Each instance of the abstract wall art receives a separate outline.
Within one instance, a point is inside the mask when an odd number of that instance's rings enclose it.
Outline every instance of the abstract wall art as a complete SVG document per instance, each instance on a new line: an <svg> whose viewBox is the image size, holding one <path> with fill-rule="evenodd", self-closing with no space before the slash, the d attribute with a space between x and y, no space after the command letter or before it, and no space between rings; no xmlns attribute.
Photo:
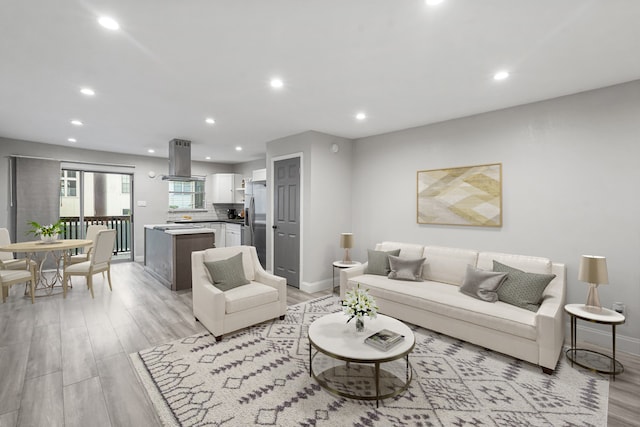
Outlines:
<svg viewBox="0 0 640 427"><path fill-rule="evenodd" d="M498 227L502 227L502 163L493 164L432 170L417 171L417 223L422 224L429 224Z"/></svg>

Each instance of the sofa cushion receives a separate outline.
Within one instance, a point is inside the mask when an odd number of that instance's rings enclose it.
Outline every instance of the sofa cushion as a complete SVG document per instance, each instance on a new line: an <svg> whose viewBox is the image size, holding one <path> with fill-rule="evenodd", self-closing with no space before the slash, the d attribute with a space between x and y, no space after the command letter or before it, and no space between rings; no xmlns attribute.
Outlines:
<svg viewBox="0 0 640 427"><path fill-rule="evenodd" d="M495 271L508 273L507 279L497 291L499 300L528 310L536 312L540 306L545 288L555 278L555 274L545 274L529 273L503 264L497 261L493 261L493 270Z"/></svg>
<svg viewBox="0 0 640 427"><path fill-rule="evenodd" d="M460 292L475 298L492 303L498 301L498 297L497 290L503 283L507 277L507 273L497 272L479 269L470 265L467 265L466 276L463 285L459 288Z"/></svg>
<svg viewBox="0 0 640 427"><path fill-rule="evenodd" d="M390 242L381 242L376 245L375 250L382 251L390 251L400 249L399 257L404 258L414 259L423 257L424 247L423 245L406 243L396 242Z"/></svg>
<svg viewBox="0 0 640 427"><path fill-rule="evenodd" d="M378 251L368 249L368 261L367 266L365 271L367 274L371 274L387 276L390 272L389 255L399 256L400 249L393 250L389 251Z"/></svg>
<svg viewBox="0 0 640 427"><path fill-rule="evenodd" d="M457 285L459 286L463 284L466 274L466 266L471 265L476 266L478 252L473 250L432 246L426 246L423 255L427 260L423 269L423 277L427 280Z"/></svg>
<svg viewBox="0 0 640 427"><path fill-rule="evenodd" d="M388 257L391 272L388 274L388 278L400 280L419 281L423 281L421 276L425 258L415 258L417 259L402 258L397 256L389 255Z"/></svg>
<svg viewBox="0 0 640 427"><path fill-rule="evenodd" d="M204 261L204 264L209 272L213 285L223 292L244 285L251 283L246 278L244 272L242 258L242 253L237 253L237 254L227 259L215 261Z"/></svg>
<svg viewBox="0 0 640 427"><path fill-rule="evenodd" d="M418 282L400 281L378 276L366 274L350 278L348 288L355 287L357 283L369 289L369 293L376 299L380 308L379 312L393 317L402 318L401 313L386 312L384 300L392 301L396 303L439 314L454 319L485 326L485 327L528 339L535 340L537 336L536 327L536 315L532 312L500 301L490 304L460 293L458 286L432 281Z"/></svg>
<svg viewBox="0 0 640 427"><path fill-rule="evenodd" d="M519 255L490 252L480 252L478 258L477 267L486 270L493 270L493 261L497 261L501 263L523 271L542 274L550 274L552 271L552 262L547 258Z"/></svg>
<svg viewBox="0 0 640 427"><path fill-rule="evenodd" d="M244 311L256 307L274 302L278 300L278 293L275 288L256 282L251 282L249 284L237 287L225 292L225 309L227 314Z"/></svg>

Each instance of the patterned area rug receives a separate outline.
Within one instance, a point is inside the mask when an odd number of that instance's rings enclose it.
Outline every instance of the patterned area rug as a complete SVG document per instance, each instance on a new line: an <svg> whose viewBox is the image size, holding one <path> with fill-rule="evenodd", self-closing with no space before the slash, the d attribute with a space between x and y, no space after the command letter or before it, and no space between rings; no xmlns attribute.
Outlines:
<svg viewBox="0 0 640 427"><path fill-rule="evenodd" d="M131 358L153 403L165 425L200 426L475 426L606 426L608 398L608 379L570 367L563 356L553 375L544 375L538 367L410 324L416 336L416 345L410 357L414 373L410 388L399 396L381 401L377 409L375 401L361 401L342 398L323 390L309 374L307 327L316 318L341 309L337 297L328 296L289 308L285 320L267 322L226 337L219 343L209 334L199 334L132 354ZM355 378L352 385L366 387L367 380Z"/></svg>

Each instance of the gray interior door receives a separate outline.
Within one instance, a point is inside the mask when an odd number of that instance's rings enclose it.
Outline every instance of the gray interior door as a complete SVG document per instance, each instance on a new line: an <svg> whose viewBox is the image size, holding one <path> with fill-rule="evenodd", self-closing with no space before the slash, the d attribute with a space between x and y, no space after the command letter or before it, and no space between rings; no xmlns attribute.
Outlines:
<svg viewBox="0 0 640 427"><path fill-rule="evenodd" d="M286 278L288 285L299 288L300 282L300 164L300 157L275 162L274 167L274 263L274 274Z"/></svg>

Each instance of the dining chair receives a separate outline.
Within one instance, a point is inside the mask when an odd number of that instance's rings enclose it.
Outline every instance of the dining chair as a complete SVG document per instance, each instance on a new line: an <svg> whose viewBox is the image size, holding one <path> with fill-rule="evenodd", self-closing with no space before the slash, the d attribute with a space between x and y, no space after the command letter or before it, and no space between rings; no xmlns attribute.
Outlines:
<svg viewBox="0 0 640 427"><path fill-rule="evenodd" d="M11 270L27 269L27 258L22 258L16 259L11 252L0 252L0 268ZM7 228L0 228L0 246L3 246L11 244L11 239ZM37 267L37 263L30 259L30 270L35 273Z"/></svg>
<svg viewBox="0 0 640 427"><path fill-rule="evenodd" d="M94 242L90 247L83 248L83 253L76 254L69 257L68 260L69 264L75 264L83 262L88 261L91 253L94 249L96 236L99 231L109 229L106 225L93 224L88 226L85 239L90 240Z"/></svg>
<svg viewBox="0 0 640 427"><path fill-rule="evenodd" d="M94 297L92 278L94 274L100 273L106 271L110 290L112 290L110 271L110 264L115 244L116 234L116 229L99 230L95 238L94 249L88 261L70 265L64 267L63 278L63 297L66 298L68 283L71 276L86 276L87 286L90 290L92 298Z"/></svg>
<svg viewBox="0 0 640 427"><path fill-rule="evenodd" d="M11 286L16 284L30 282L30 292L32 304L34 303L35 291L35 273L33 269L28 270L24 269L14 270L0 269L0 284L2 288L2 297L3 303L5 303Z"/></svg>

